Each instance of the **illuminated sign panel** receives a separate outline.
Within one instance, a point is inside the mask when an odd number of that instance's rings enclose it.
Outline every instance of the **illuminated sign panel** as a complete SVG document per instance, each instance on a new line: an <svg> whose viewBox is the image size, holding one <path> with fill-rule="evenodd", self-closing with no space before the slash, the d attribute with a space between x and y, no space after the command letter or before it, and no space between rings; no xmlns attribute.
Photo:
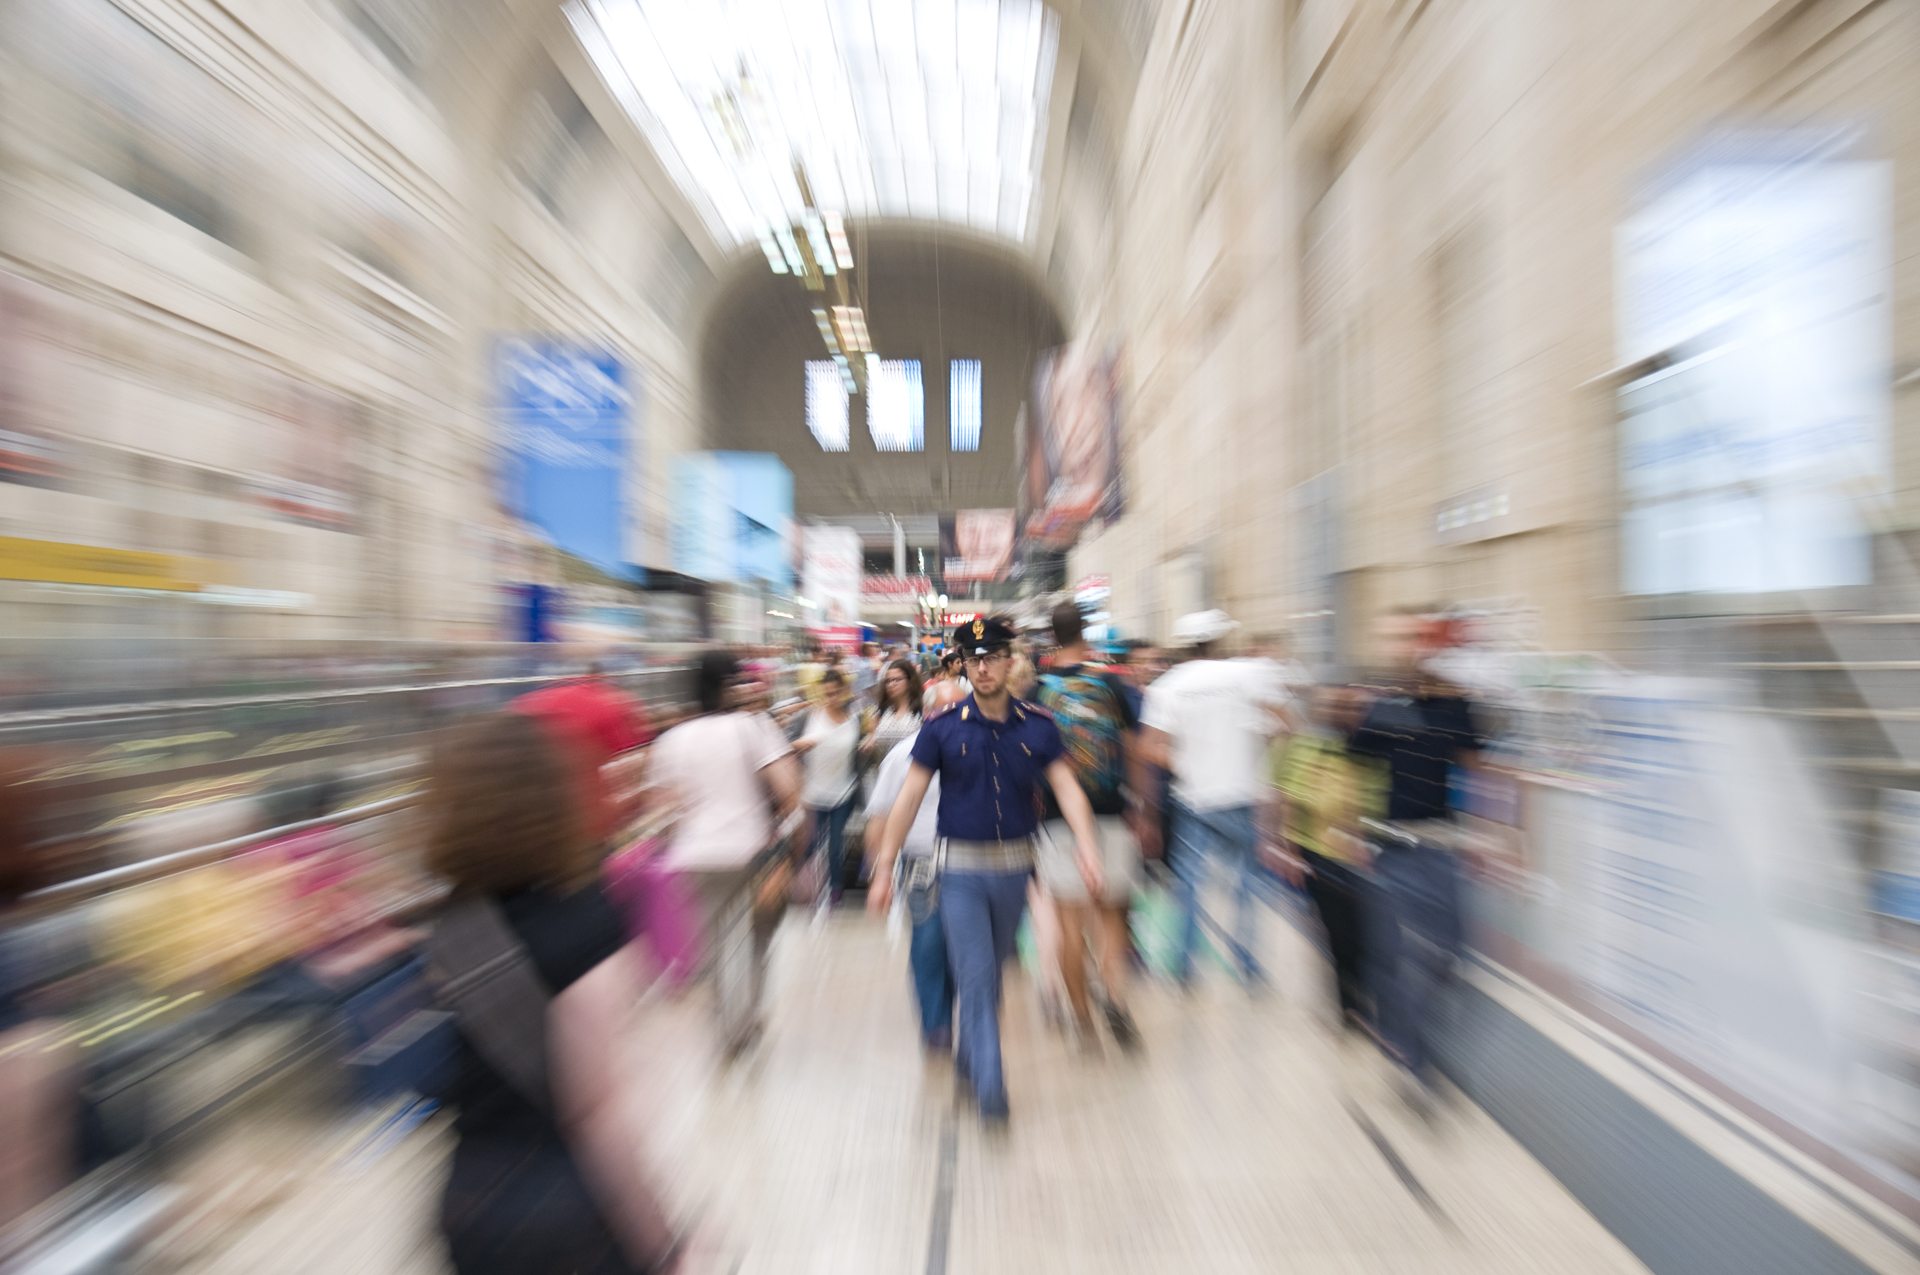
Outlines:
<svg viewBox="0 0 1920 1275"><path fill-rule="evenodd" d="M1620 361L1648 369L1622 389L1623 586L1633 594L1768 593L1864 584L1872 578L1865 503L1887 491L1890 402L1889 303L1892 175L1890 165L1848 158L1844 135L1790 132L1723 138L1690 157L1618 232Z"/></svg>

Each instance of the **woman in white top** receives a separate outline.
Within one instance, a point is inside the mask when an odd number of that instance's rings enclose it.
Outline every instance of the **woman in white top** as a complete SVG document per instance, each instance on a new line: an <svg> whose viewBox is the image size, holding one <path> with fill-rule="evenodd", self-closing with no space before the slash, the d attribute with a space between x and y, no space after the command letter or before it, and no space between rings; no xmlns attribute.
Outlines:
<svg viewBox="0 0 1920 1275"><path fill-rule="evenodd" d="M800 799L800 770L780 729L763 713L737 710L743 693L737 661L727 650L709 650L702 655L698 685L700 714L668 730L652 745L648 781L677 816L665 865L681 871L698 895L703 913L722 1040L729 1052L737 1052L756 1036L770 926L754 926L750 943L736 932L752 923L752 887L767 853L775 844L776 823L792 813Z"/></svg>
<svg viewBox="0 0 1920 1275"><path fill-rule="evenodd" d="M851 709L851 689L838 670L828 669L821 678L821 703L809 712L805 727L792 749L804 759L805 777L802 798L813 819L812 852L819 853L824 845L827 856L827 880L831 903L838 904L844 889L846 825L855 808L857 793L857 764L861 721Z"/></svg>

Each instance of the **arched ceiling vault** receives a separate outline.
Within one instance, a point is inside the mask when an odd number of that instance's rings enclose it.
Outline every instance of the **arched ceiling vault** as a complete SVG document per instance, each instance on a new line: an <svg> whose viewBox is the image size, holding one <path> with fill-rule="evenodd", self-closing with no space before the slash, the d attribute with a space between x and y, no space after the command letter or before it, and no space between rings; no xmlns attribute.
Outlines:
<svg viewBox="0 0 1920 1275"><path fill-rule="evenodd" d="M648 197L632 219L632 233L656 241L636 246L633 255L647 261L664 256L666 239L703 261L712 274L688 309L690 315L703 313L754 261L767 270L762 245L754 238L732 238L677 156L662 157L656 142L665 134L635 100L632 84L611 73L603 48L596 63L589 4L604 18L609 4L682 4L684 0L581 0L570 10L567 0L500 0L486 9L501 75L488 81L512 87L491 104L498 113L491 131L509 165L527 146L531 105L559 75L583 107L616 163L597 165L578 177L581 202L634 201L636 187ZM1063 206L1063 202L1111 199L1114 182L1069 180L1090 162L1074 149L1110 148L1129 110L1147 40L1159 15L1160 0L1053 0L1045 10L1058 47L1050 66L1051 88L1036 126L1033 204L1014 235L1001 218L979 226L930 217L875 216L864 223L892 234L908 227L957 245L992 240L1002 260L1020 262L1029 278L1068 319L1078 308L1084 279L1096 272L1082 243L1099 239L1111 209ZM816 0L843 10L856 7L856 0ZM1112 155L1105 152L1092 166L1111 170ZM972 3L976 0L930 0L935 7ZM1079 269L1061 269L1064 258L1078 262ZM795 6L767 0L778 11Z"/></svg>

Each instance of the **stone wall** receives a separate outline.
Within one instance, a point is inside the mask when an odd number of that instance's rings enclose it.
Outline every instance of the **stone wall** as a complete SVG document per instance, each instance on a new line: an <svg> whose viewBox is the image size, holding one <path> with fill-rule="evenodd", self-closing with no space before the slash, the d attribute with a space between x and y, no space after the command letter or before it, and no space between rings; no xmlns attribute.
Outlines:
<svg viewBox="0 0 1920 1275"><path fill-rule="evenodd" d="M1258 630L1281 628L1348 661L1365 657L1366 618L1394 605L1522 595L1540 610L1543 643L1558 650L1628 648L1635 608L1618 590L1613 235L1654 168L1714 127L1864 124L1866 153L1894 161L1895 375L1914 360L1915 328L1915 14L1872 1L1600 5L1298 0L1268 7L1200 0L1162 5L1131 112L1111 125L1123 138L1109 289L1081 297L1070 326L1123 336L1130 363L1127 440L1132 507L1125 520L1082 542L1072 570L1113 575L1116 615L1129 631L1163 635L1176 597L1200 592ZM1910 526L1914 512L1913 393L1895 393L1895 523ZM1442 537L1436 513L1460 503L1499 513Z"/></svg>
<svg viewBox="0 0 1920 1275"><path fill-rule="evenodd" d="M625 157L635 137L582 66L553 5L439 0L247 0L219 5L191 0L55 0L0 9L0 268L9 287L9 420L64 456L58 481L0 484L0 537L162 554L224 587L231 604L211 607L185 593L2 581L0 599L11 632L490 638L520 538L497 504L490 349L501 331L544 331L608 345L638 368L644 391L632 479L632 557L666 546L665 458L696 443L687 326L722 255L679 230L681 217Z"/></svg>

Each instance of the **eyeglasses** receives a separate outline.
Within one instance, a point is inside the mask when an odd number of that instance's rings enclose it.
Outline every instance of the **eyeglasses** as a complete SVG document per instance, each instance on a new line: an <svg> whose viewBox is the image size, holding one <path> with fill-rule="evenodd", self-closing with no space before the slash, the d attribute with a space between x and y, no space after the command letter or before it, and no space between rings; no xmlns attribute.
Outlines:
<svg viewBox="0 0 1920 1275"><path fill-rule="evenodd" d="M964 657L964 662L969 665L977 666L1008 661L1012 656L1007 652L995 652L984 655L971 655Z"/></svg>

